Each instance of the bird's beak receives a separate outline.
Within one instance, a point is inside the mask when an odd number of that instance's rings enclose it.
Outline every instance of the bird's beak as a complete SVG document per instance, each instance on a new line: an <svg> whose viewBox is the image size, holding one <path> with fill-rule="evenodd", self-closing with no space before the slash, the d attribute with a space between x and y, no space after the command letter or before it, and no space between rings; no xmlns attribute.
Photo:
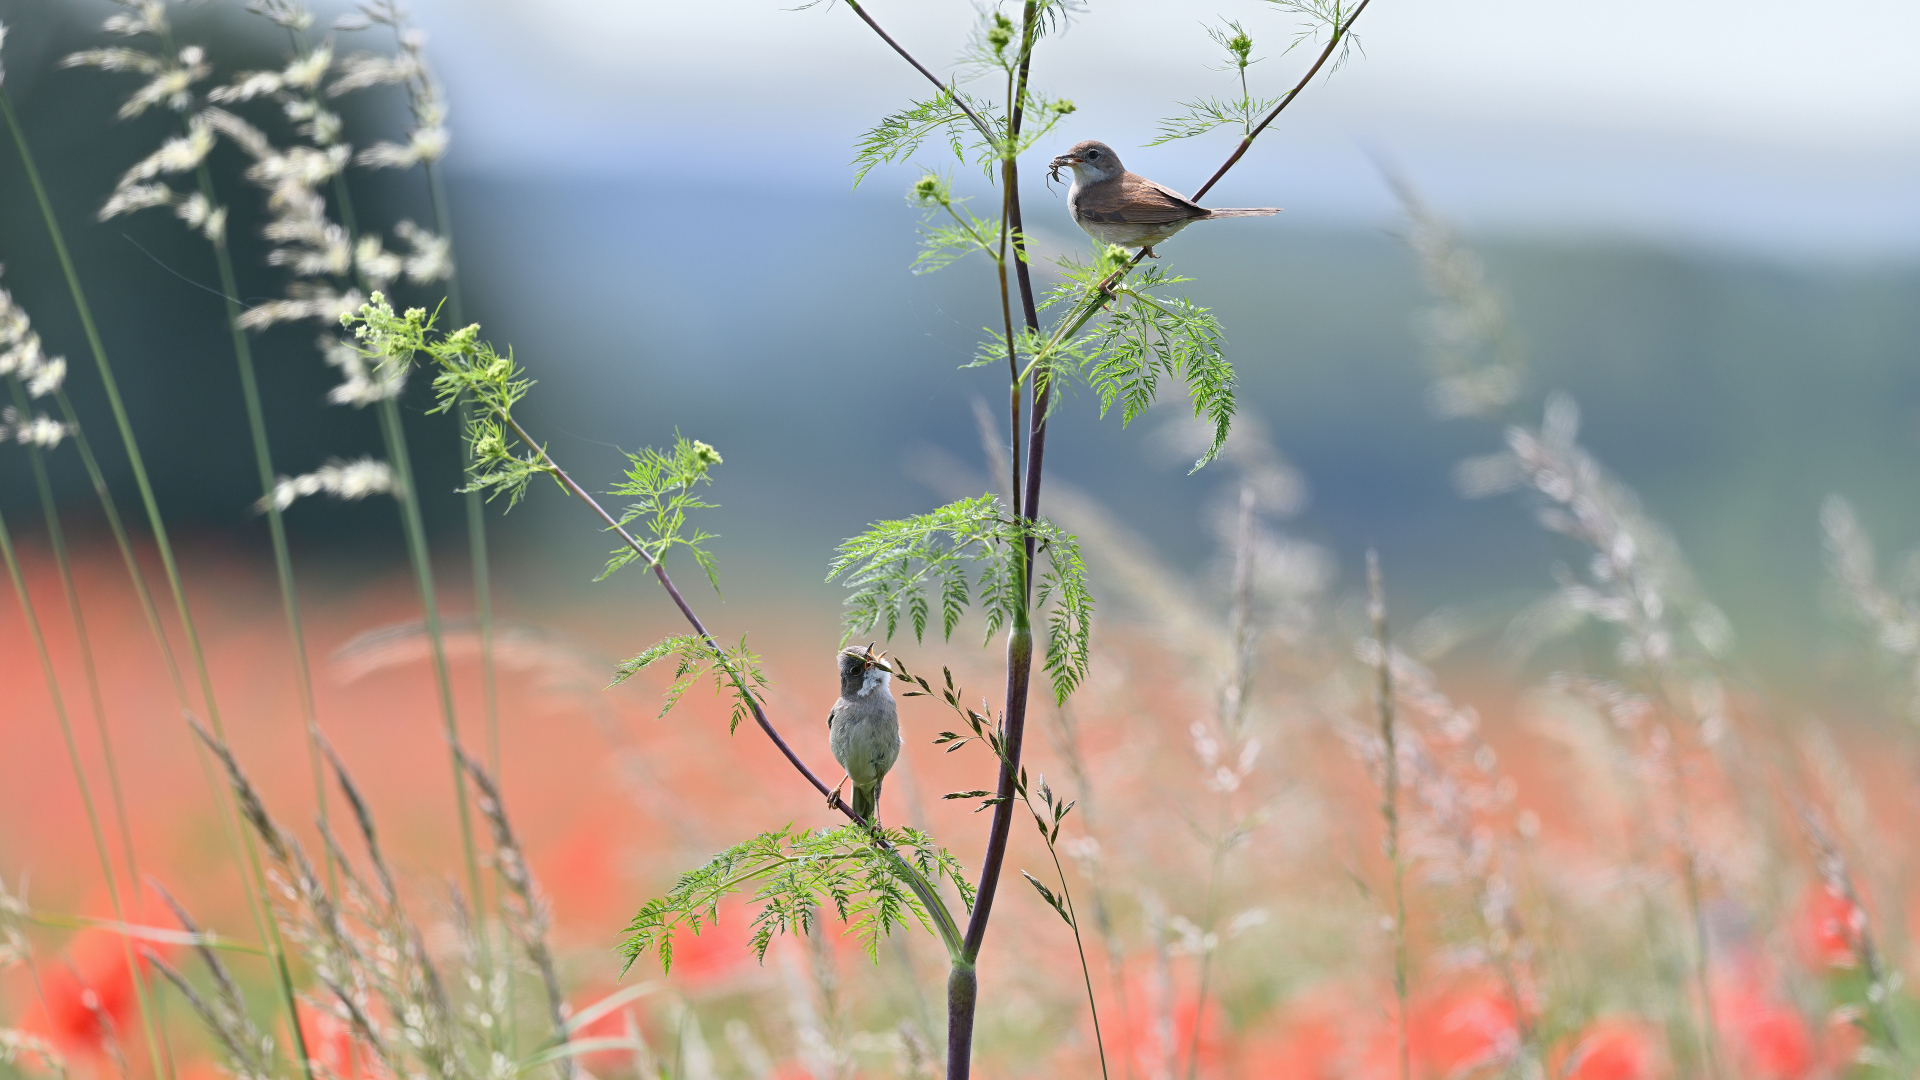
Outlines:
<svg viewBox="0 0 1920 1080"><path fill-rule="evenodd" d="M1050 162L1050 167L1055 168L1070 167L1082 163L1082 159L1069 154L1056 157Z"/></svg>

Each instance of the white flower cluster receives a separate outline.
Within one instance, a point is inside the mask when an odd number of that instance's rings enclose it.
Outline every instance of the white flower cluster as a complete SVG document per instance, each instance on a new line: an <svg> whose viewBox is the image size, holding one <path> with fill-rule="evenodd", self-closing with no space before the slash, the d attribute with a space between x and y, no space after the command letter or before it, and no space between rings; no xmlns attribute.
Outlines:
<svg viewBox="0 0 1920 1080"><path fill-rule="evenodd" d="M394 85L406 88L415 124L404 144L384 140L362 151L355 159L356 164L374 168L405 168L437 162L446 152L450 136L445 126L446 110L441 89L433 77L424 55L425 34L406 24L405 16L391 0L363 5L364 19L340 22L341 28L355 28L377 22L393 27L401 50L394 56L360 53L343 60L340 77L326 88L330 98L377 85Z"/></svg>
<svg viewBox="0 0 1920 1080"><path fill-rule="evenodd" d="M211 70L202 47L188 46L171 55L122 47L80 51L65 58L62 66L93 66L108 71L131 71L150 76L150 80L136 91L118 111L122 119L136 117L160 103L177 112L187 112L194 104L193 84L207 77ZM116 0L126 11L104 20L105 31L124 37L148 36L164 41L170 32L162 0Z"/></svg>
<svg viewBox="0 0 1920 1080"><path fill-rule="evenodd" d="M295 477L278 479L271 494L255 503L256 512L266 512L269 508L283 511L299 498L325 493L341 500L354 501L376 494L395 494L397 485L392 468L388 463L367 457L350 461L331 460L313 472Z"/></svg>
<svg viewBox="0 0 1920 1080"><path fill-rule="evenodd" d="M323 334L318 342L326 362L340 370L343 382L330 391L328 397L331 403L363 407L400 394L405 389L408 367L401 365L370 363L366 355L354 343Z"/></svg>
<svg viewBox="0 0 1920 1080"><path fill-rule="evenodd" d="M38 398L61 389L66 371L66 360L62 357L48 357L45 353L39 335L32 330L30 320L25 311L16 304L8 291L0 288L0 377L15 376L24 383L29 396Z"/></svg>
<svg viewBox="0 0 1920 1080"><path fill-rule="evenodd" d="M10 406L0 409L0 442L12 441L45 449L56 447L69 433L69 427L45 414L37 414L23 419L16 409Z"/></svg>
<svg viewBox="0 0 1920 1080"><path fill-rule="evenodd" d="M215 144L215 133L205 114L190 118L187 135L167 140L160 148L128 170L98 214L100 220L157 206L172 206L180 219L215 243L223 242L227 209L215 205L200 192L182 195L163 183L148 183L156 176L189 172L199 167Z"/></svg>

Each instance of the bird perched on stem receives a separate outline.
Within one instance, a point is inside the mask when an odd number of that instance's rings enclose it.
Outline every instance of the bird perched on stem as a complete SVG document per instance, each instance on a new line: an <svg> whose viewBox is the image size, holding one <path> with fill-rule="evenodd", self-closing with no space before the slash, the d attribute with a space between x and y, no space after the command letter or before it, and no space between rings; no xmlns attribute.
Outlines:
<svg viewBox="0 0 1920 1080"><path fill-rule="evenodd" d="M1080 142L1050 163L1050 177L1057 179L1060 168L1072 168L1073 180L1068 195L1068 207L1074 222L1099 242L1141 249L1149 257L1158 258L1153 246L1169 238L1193 221L1232 217L1270 216L1279 213L1281 208L1204 208L1166 187L1126 170L1113 150L1104 143L1091 140Z"/></svg>
<svg viewBox="0 0 1920 1080"><path fill-rule="evenodd" d="M890 691L891 671L870 644L864 648L844 648L838 655L840 695L829 713L828 722L830 749L853 783L852 811L869 824L877 823L877 810L883 779L898 758L901 742L896 703Z"/></svg>

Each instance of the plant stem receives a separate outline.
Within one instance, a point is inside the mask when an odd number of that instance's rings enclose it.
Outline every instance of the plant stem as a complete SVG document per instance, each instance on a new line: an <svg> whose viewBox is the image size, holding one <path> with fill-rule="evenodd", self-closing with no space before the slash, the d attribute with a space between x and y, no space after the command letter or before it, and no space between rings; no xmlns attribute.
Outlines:
<svg viewBox="0 0 1920 1080"><path fill-rule="evenodd" d="M821 794L828 797L828 805L858 824L872 825L858 815L803 762L777 730L720 645L681 594L661 563L553 459L541 443L535 442L510 414L495 411L495 415L526 445L538 453L543 464L570 494L584 503L616 535L647 562L649 568L697 635L703 640L750 709L757 725L795 769ZM962 937L956 922L932 885L885 839L878 829L872 829L871 837L876 846L893 857L897 868L925 907L950 955L957 964L963 953Z"/></svg>
<svg viewBox="0 0 1920 1080"><path fill-rule="evenodd" d="M120 833L129 882L137 883L140 879L137 857L116 760L108 727L97 667L66 544L43 454L39 447L29 447L29 459L40 500L49 540L72 623L95 726L108 776L116 823ZM9 379L9 388L17 410L24 416L28 410L28 399L17 377Z"/></svg>
<svg viewBox="0 0 1920 1080"><path fill-rule="evenodd" d="M1011 806L1023 739L1032 660L1032 636L1025 602L1018 607L1009 633L1007 698L1002 716L1004 756L987 848L962 960L956 962L949 984L949 1026L947 1080L968 1080L974 1011L977 995L977 976L974 966L991 913L1011 825ZM1025 478L1014 485L1017 512L1030 522L1038 519L1050 392L1044 368L1033 379ZM1038 332L1039 321L1023 245L1017 164L1009 153L1003 158L1004 227L1014 233L1015 268L1028 330ZM1335 26L1329 43L1301 81L1254 128L1193 198L1202 197L1243 155L1252 142L1321 70L1371 0L1362 0L1344 22ZM1021 52L1005 147L1017 145L1037 24L1037 2L1029 0L1023 5ZM946 93L949 88L886 33L856 0L845 0L850 8L889 46L925 78ZM1111 292L1097 288L1079 312L1051 336L1048 344L1069 339L1112 298ZM990 128L953 92L956 104L992 146L999 143ZM1022 563L1023 597L1030 593L1034 545L1029 533ZM1142 252L1115 279L1143 259ZM1017 396L1021 376L1015 372L1014 391Z"/></svg>
<svg viewBox="0 0 1920 1080"><path fill-rule="evenodd" d="M948 1080L965 1080L970 1076L973 1010L977 1001L977 977L973 969L984 942L1011 832L1013 801L1017 791L1032 670L1032 636L1029 607L1035 546L1029 529L1019 564L1021 602L1015 606L1008 635L1007 686L1001 721L1002 756L997 795L971 917L967 929L964 952L970 992L962 1002L950 1002L947 1069ZM1044 374L1033 379L1024 495L1018 499L1019 515L1029 522L1037 521L1043 470L1049 386ZM1017 163L1009 152L1002 162L1007 227L1014 232L1015 268L1021 295L1023 317L1028 330L1038 332L1039 323L1023 248ZM1006 146L1017 145L1037 25L1037 4L1030 0L1023 5L1021 45ZM965 1023L954 1024L950 1015L964 1003Z"/></svg>
<svg viewBox="0 0 1920 1080"><path fill-rule="evenodd" d="M1232 655L1230 677L1220 696L1219 721L1229 747L1241 745L1241 729L1252 678L1256 632L1253 620L1254 522L1255 497L1251 488L1243 484L1240 491L1229 636ZM1193 1032L1188 1055L1187 1079L1194 1080L1198 1071L1202 1031L1217 943L1206 940L1215 933L1226 856L1236 840L1230 789L1222 792L1221 809L1223 819L1220 832L1214 839L1202 928L1203 947Z"/></svg>
<svg viewBox="0 0 1920 1080"><path fill-rule="evenodd" d="M64 391L59 389L55 395L65 423L79 453L110 530L116 541L143 612L170 679L176 700L183 709L188 706L185 684L176 658L162 626L158 609L110 490L77 415Z"/></svg>
<svg viewBox="0 0 1920 1080"><path fill-rule="evenodd" d="M1697 861L1693 845L1681 766L1676 750L1669 744L1669 778L1672 788L1682 868L1682 880L1694 938L1694 973L1700 1008L1700 1040L1707 1080L1716 1080L1720 1076L1712 990L1710 978L1711 952Z"/></svg>
<svg viewBox="0 0 1920 1080"><path fill-rule="evenodd" d="M224 731L210 673L188 602L170 540L118 387L65 240L31 152L4 88L0 88L0 115L8 125L54 247L92 353L135 478L197 672L207 717L216 734ZM305 1078L313 1079L278 936L278 929L269 910L258 858L244 834L237 831L237 806L211 780L204 754L196 753L204 773L216 791L216 800L229 811L224 817L231 842L245 851L255 887L247 892L249 910L279 963L283 994Z"/></svg>
<svg viewBox="0 0 1920 1080"><path fill-rule="evenodd" d="M401 516L431 652L439 704L452 770L467 886L475 904L483 897L464 769L459 760L460 737L449 668L439 616L431 563L397 398L388 395L379 404L382 431L389 459L393 464L401 487L399 498Z"/></svg>
<svg viewBox="0 0 1920 1080"><path fill-rule="evenodd" d="M501 775L498 698L494 650L489 549L484 513L484 497L474 489L464 495L480 642L484 715L490 772L497 781ZM450 207L441 173L429 163L423 165L437 233L449 247L449 259L452 260L452 228ZM458 277L448 279L446 293L449 317L457 328L466 324ZM472 416L471 403L463 399L459 407L459 420L463 433ZM469 444L463 438L463 466L470 467L473 462Z"/></svg>
<svg viewBox="0 0 1920 1080"><path fill-rule="evenodd" d="M47 644L4 518L0 516L0 549L29 629L83 805L116 922L125 922L125 915L106 840ZM149 1055L156 1076L168 1070L161 1052L147 984L133 956L131 940L123 936L121 941L137 1000ZM38 447L32 450L33 466L45 502L51 512L51 495ZM63 576L76 617L78 610L63 552L59 557ZM87 666L91 680L92 668L90 660ZM50 527L58 535L57 522ZM116 806L121 801L115 788ZM13 382L16 395L19 391L17 381ZM49 514L50 524L57 520Z"/></svg>
<svg viewBox="0 0 1920 1080"><path fill-rule="evenodd" d="M1238 144L1227 160L1219 168L1191 197L1196 202L1207 194L1244 155L1253 142L1306 87L1349 34L1352 26L1372 0L1361 0L1344 22L1335 25L1326 46L1306 73Z"/></svg>
<svg viewBox="0 0 1920 1080"><path fill-rule="evenodd" d="M1123 1030L1132 1031L1131 1012L1124 976L1124 957L1100 880L1097 860L1089 859L1082 867L1092 890L1094 918L1104 946L1114 1000L1119 1004ZM1096 818L1092 780L1078 742L1078 725L1070 709L1064 703L1055 713L1059 726L1056 748L1065 759L1074 777L1079 797L1075 802L1083 823L1082 830L1090 839L1096 839ZM1134 1074L1132 1054L1121 1057L1126 1076L1131 1080Z"/></svg>
<svg viewBox="0 0 1920 1080"><path fill-rule="evenodd" d="M1376 648L1377 706L1383 750L1382 813L1385 824L1385 851L1392 868L1394 914L1392 928L1395 991L1398 1016L1396 1027L1398 1064L1400 1080L1408 1080L1411 1074L1408 1020L1408 961L1404 883L1405 864L1400 851L1398 801L1399 775L1391 660L1388 642L1384 591L1377 553L1370 549L1367 555L1370 615Z"/></svg>
<svg viewBox="0 0 1920 1080"><path fill-rule="evenodd" d="M1188 1053L1187 1080L1193 1080L1197 1075L1206 1005L1209 997L1213 961L1216 944L1208 942L1207 937L1213 934L1218 917L1220 883L1226 851L1223 840L1216 840L1210 863L1206 904L1201 925L1202 947L1199 984L1197 989L1195 1018Z"/></svg>
<svg viewBox="0 0 1920 1080"><path fill-rule="evenodd" d="M248 335L241 325L237 282L224 234L211 239L222 288L225 309L248 420L251 442L267 516L272 550L293 661L297 696L299 700L320 829L327 830L329 807L319 745L319 731L311 671L282 511L273 498L276 477ZM200 192L210 205L217 205L210 172L203 161L195 171ZM325 853L329 892L337 892L337 872L331 851Z"/></svg>
<svg viewBox="0 0 1920 1080"><path fill-rule="evenodd" d="M1061 885L1062 897L1066 905L1081 965L1095 1033L1103 1080L1109 1076L1095 995L1091 983L1090 972L1078 924L1077 914L1057 851L1049 837L1048 849Z"/></svg>
<svg viewBox="0 0 1920 1080"><path fill-rule="evenodd" d="M955 104L989 143L994 141L992 130L966 103L959 95L912 56L881 28L856 0L845 0L848 6L890 47L938 89L951 95Z"/></svg>

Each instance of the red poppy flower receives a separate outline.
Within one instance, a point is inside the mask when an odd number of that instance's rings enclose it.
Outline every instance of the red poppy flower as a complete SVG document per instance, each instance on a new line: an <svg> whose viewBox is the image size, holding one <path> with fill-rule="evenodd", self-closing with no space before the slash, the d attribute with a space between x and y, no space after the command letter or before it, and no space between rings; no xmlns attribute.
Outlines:
<svg viewBox="0 0 1920 1080"><path fill-rule="evenodd" d="M40 965L40 996L22 1025L28 1032L45 1038L67 1056L95 1058L105 1055L109 1038L122 1040L136 1012L137 996L125 942L119 935L101 930L88 930L77 933L69 944L64 962Z"/></svg>
<svg viewBox="0 0 1920 1080"><path fill-rule="evenodd" d="M1865 922L1864 912L1842 894L1822 884L1813 884L1803 895L1793 919L1794 938L1804 961L1812 968L1819 969L1851 967L1857 962L1857 947Z"/></svg>
<svg viewBox="0 0 1920 1080"><path fill-rule="evenodd" d="M1318 1009L1289 1017L1278 1024L1275 1035L1251 1050L1247 1056L1249 1080L1335 1080L1343 1076L1347 1043L1340 1018L1332 1009Z"/></svg>
<svg viewBox="0 0 1920 1080"><path fill-rule="evenodd" d="M298 1009L302 1036L309 1060L324 1069L327 1075L344 1080L366 1080L375 1074L364 1055L358 1052L351 1024L330 1012L315 1008L302 1001Z"/></svg>
<svg viewBox="0 0 1920 1080"><path fill-rule="evenodd" d="M1415 1078L1453 1078L1477 1075L1511 1060L1520 1043L1516 1011L1506 993L1489 986L1472 986L1414 1003L1408 1023L1408 1051ZM1399 1077L1399 1050L1397 1026L1390 1020L1380 1026L1362 1061L1360 1075L1369 1078Z"/></svg>
<svg viewBox="0 0 1920 1080"><path fill-rule="evenodd" d="M1174 1063L1184 1076L1184 1066L1196 1049L1195 1035L1198 1028L1198 1062L1203 1071L1218 1061L1221 1048L1221 1017L1216 996L1209 999L1203 1018L1194 990L1178 987L1164 988L1142 979L1129 979L1127 1023L1123 1026L1116 1014L1109 1044L1120 1048L1151 1073ZM1106 1013L1102 1015L1103 1025L1109 1022Z"/></svg>
<svg viewBox="0 0 1920 1080"><path fill-rule="evenodd" d="M1644 1022L1623 1018L1603 1018L1592 1023L1568 1041L1556 1057L1559 1062L1551 1074L1566 1080L1652 1080L1669 1075L1670 1071L1655 1033Z"/></svg>
<svg viewBox="0 0 1920 1080"><path fill-rule="evenodd" d="M752 933L751 914L744 903L735 900L721 904L719 919L710 922L704 919L697 935L684 926L673 935L673 957L670 976L694 990L730 980L755 963L748 944Z"/></svg>
<svg viewBox="0 0 1920 1080"><path fill-rule="evenodd" d="M1804 1017L1796 1010L1771 998L1757 985L1722 985L1715 993L1715 1011L1722 1040L1730 1057L1740 1066L1739 1073L1746 1080L1794 1080L1811 1075L1816 1059L1813 1035Z"/></svg>

